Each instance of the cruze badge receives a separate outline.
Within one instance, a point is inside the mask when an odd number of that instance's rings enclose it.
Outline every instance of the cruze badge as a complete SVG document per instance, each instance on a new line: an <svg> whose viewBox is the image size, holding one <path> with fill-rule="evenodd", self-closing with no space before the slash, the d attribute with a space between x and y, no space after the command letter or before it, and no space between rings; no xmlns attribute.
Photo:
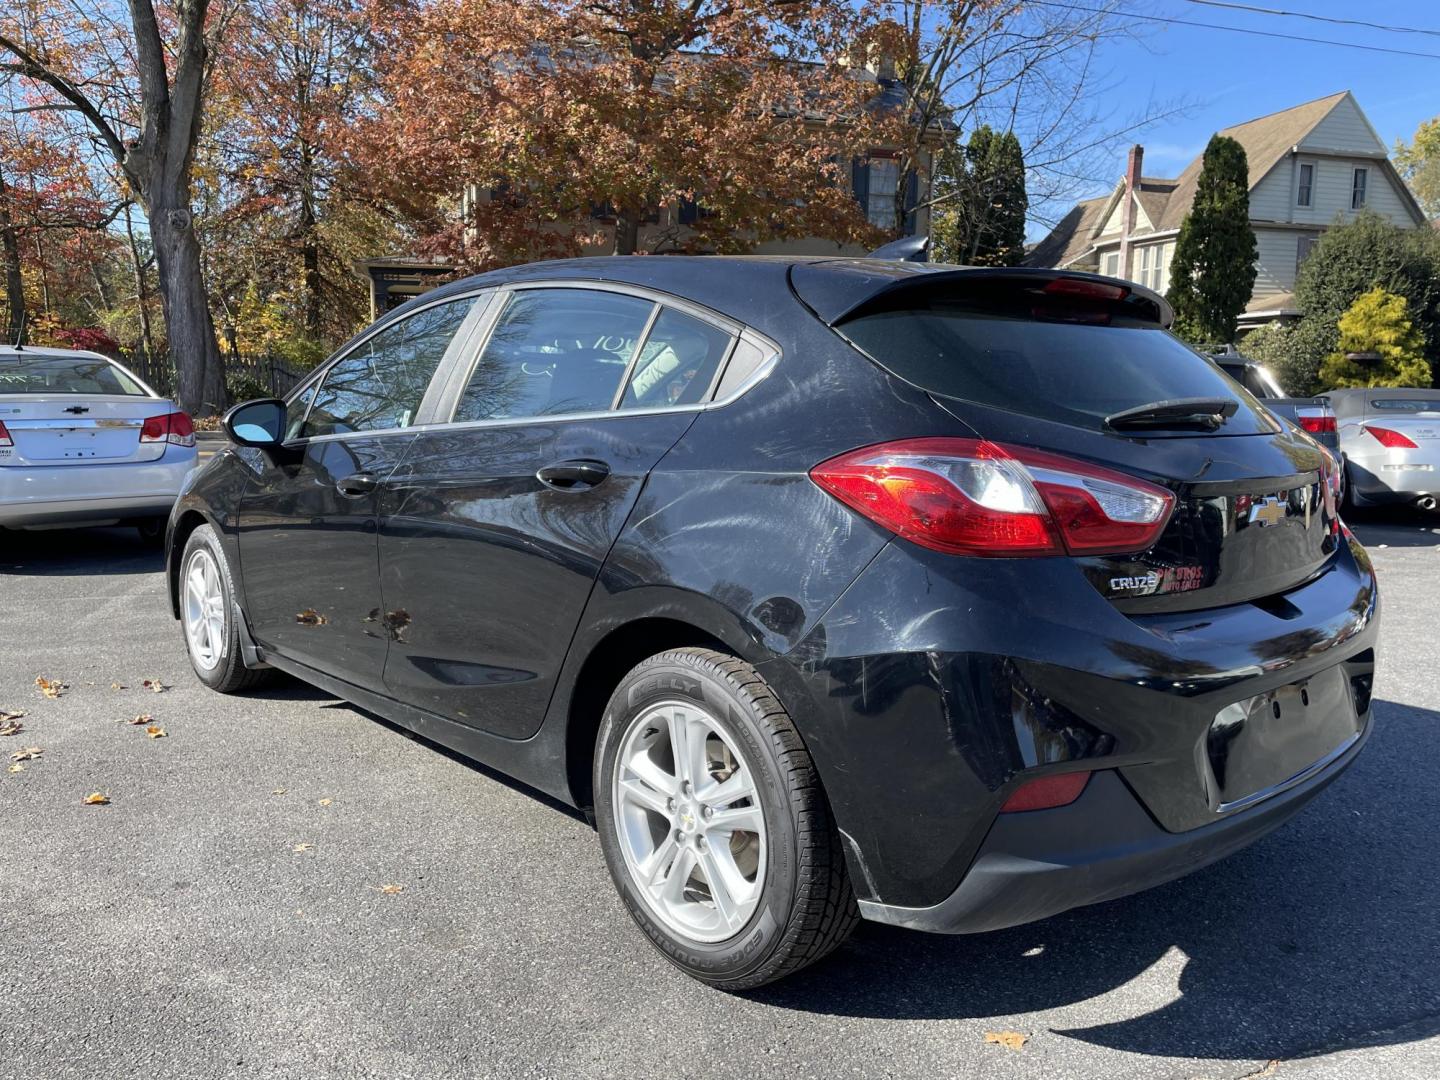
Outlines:
<svg viewBox="0 0 1440 1080"><path fill-rule="evenodd" d="M1268 496L1252 504L1248 518L1249 523L1261 528L1276 525L1285 519L1287 511L1286 504L1276 497Z"/></svg>
<svg viewBox="0 0 1440 1080"><path fill-rule="evenodd" d="M1152 592L1160 585L1160 576L1154 572L1144 575L1134 576L1114 577L1109 580L1110 589L1118 591L1123 590L1143 590L1147 592Z"/></svg>

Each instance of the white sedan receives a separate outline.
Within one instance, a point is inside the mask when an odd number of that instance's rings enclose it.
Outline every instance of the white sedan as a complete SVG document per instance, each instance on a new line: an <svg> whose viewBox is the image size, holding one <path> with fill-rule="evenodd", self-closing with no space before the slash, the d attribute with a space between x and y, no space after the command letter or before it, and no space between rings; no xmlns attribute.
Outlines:
<svg viewBox="0 0 1440 1080"><path fill-rule="evenodd" d="M144 536L157 538L186 477L198 460L191 417L160 396L128 369L100 354L81 351L0 345L0 528L47 528L125 523L136 525Z"/></svg>

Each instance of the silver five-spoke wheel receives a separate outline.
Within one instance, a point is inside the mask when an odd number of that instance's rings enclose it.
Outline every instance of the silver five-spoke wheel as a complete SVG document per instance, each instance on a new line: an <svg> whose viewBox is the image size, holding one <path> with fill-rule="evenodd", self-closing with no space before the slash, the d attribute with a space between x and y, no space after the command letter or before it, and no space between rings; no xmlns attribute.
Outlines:
<svg viewBox="0 0 1440 1080"><path fill-rule="evenodd" d="M750 768L733 740L708 713L691 702L667 701L651 707L634 719L623 737L612 777L612 805L624 861L645 903L670 929L698 942L721 942L740 932L756 909L764 884L767 848L765 822Z"/></svg>
<svg viewBox="0 0 1440 1080"><path fill-rule="evenodd" d="M183 597L182 610L185 629L191 655L197 665L207 670L215 668L223 657L226 630L224 593L219 569L211 552L203 547L197 547L191 554L185 565L183 576Z"/></svg>

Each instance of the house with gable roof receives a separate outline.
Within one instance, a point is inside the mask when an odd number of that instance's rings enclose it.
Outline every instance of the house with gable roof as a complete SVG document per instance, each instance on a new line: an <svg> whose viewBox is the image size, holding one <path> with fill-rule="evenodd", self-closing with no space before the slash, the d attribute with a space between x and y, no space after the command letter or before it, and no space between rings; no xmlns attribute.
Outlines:
<svg viewBox="0 0 1440 1080"><path fill-rule="evenodd" d="M1387 149L1348 90L1224 129L1246 150L1249 169L1250 215L1258 246L1257 275L1252 298L1240 320L1241 331L1272 321L1299 317L1294 292L1298 269L1321 234L1336 221L1348 221L1365 208L1402 227L1428 227L1423 211L1389 159ZM1168 289L1170 265L1180 226L1190 209L1203 162L1199 156L1175 179L1144 176L1142 145L1131 148L1125 173L1109 194L1079 202L1046 237L1028 252L1025 265L1090 270L1130 279L1162 293Z"/></svg>

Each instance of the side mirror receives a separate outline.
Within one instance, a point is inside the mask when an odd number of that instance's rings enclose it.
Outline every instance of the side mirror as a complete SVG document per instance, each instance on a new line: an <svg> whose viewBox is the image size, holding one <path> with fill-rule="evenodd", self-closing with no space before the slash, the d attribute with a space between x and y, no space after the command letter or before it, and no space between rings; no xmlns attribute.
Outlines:
<svg viewBox="0 0 1440 1080"><path fill-rule="evenodd" d="M272 398L242 403L229 410L222 421L224 429L229 438L238 445L270 449L278 448L285 438L286 407L283 400Z"/></svg>

